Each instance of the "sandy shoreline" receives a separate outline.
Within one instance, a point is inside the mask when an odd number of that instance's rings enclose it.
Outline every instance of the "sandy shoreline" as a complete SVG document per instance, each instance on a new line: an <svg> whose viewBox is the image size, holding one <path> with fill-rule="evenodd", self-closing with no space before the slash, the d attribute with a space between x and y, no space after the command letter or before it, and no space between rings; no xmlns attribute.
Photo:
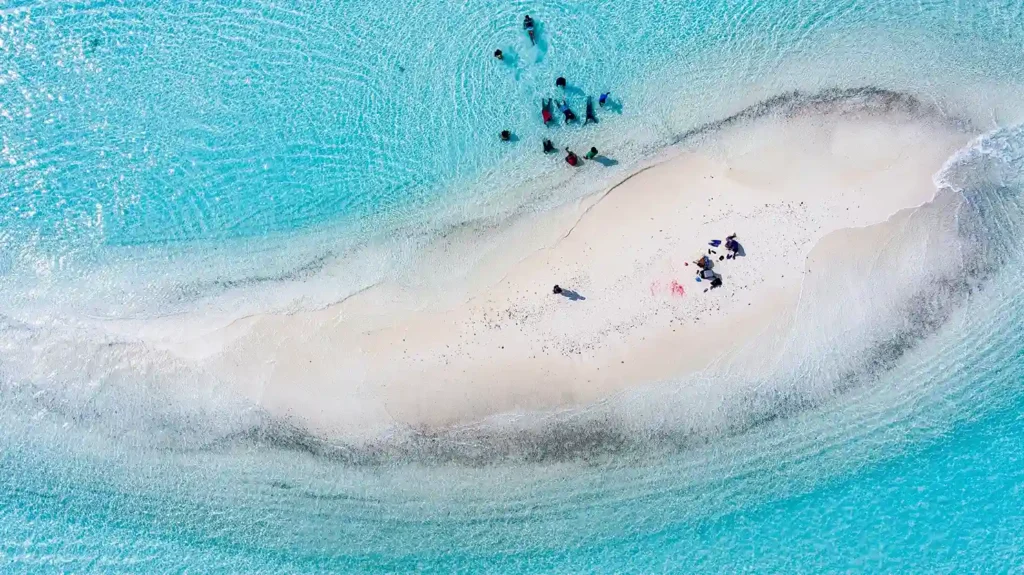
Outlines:
<svg viewBox="0 0 1024 575"><path fill-rule="evenodd" d="M768 330L783 329L798 302L808 254L821 239L835 231L881 223L900 210L927 202L936 194L931 176L970 136L943 123L898 112L813 113L796 116L779 115L729 127L706 137L700 146L637 173L610 190L548 213L525 217L500 233L505 235L486 256L466 266L458 260L458 243L480 241L472 232L440 242L422 258L441 278L432 291L392 285L378 285L324 310L286 315L253 316L201 339L160 345L231 385L262 409L320 433L371 437L397 427L446 426L499 414L587 404L637 384L685 377L745 348ZM695 282L695 266L686 263L707 250L707 241L738 232L746 257L716 263L724 287L704 293L709 284ZM575 301L549 293L556 282L586 298ZM457 286L446 291L444 277L457 278Z"/></svg>

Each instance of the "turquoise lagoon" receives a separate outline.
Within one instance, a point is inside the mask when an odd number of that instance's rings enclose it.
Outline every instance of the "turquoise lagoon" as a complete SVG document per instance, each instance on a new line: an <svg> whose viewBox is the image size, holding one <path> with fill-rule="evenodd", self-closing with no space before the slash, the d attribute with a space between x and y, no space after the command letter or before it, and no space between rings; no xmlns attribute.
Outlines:
<svg viewBox="0 0 1024 575"><path fill-rule="evenodd" d="M0 13L0 573L289 573L1012 572L1024 570L1024 390L1022 219L1024 60L1024 5L1012 2L782 2L467 2L346 0L339 2L5 2ZM166 393L177 372L133 373L130 348L96 326L125 318L146 325L197 310L224 321L253 312L325 306L383 278L399 278L423 242L456 226L496 224L518 213L544 210L602 188L697 129L747 109L767 109L808 96L841 101L887 97L926 103L981 135L935 176L938 193L961 199L956 229L970 253L963 281L938 283L841 366L811 357L748 383L756 409L736 409L732 423L694 434L627 423L646 419L642 401L616 407L628 431L604 436L573 426L522 436L487 436L502 456L452 455L425 439L367 450L305 435L194 381L181 381L181 396ZM553 95L556 75L569 77L569 101L581 112L585 96L611 89L616 105L591 130L552 129L559 145L598 146L620 162L610 169L570 175L540 153L539 100ZM525 12L540 22L540 42L532 47L520 28ZM511 145L497 141L503 127L519 136ZM74 355L55 353L73 340Z"/></svg>

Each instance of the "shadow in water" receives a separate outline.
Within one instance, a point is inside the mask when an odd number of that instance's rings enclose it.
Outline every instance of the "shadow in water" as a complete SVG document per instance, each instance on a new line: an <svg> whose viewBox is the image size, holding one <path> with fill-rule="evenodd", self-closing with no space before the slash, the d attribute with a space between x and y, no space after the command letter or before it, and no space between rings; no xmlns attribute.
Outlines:
<svg viewBox="0 0 1024 575"><path fill-rule="evenodd" d="M545 27L543 23L536 19L534 20L533 39L532 41L527 30L523 30L524 34L531 43L531 48L535 51L536 55L534 59L534 63L541 63L548 50L548 45L544 31Z"/></svg>
<svg viewBox="0 0 1024 575"><path fill-rule="evenodd" d="M617 160L603 156L597 156L592 160L606 167L610 167L620 164Z"/></svg>

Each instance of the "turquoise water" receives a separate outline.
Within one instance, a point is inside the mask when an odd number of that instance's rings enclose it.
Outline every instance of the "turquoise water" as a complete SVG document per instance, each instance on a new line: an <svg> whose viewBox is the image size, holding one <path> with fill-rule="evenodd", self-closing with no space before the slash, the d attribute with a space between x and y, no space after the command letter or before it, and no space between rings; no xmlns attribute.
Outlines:
<svg viewBox="0 0 1024 575"><path fill-rule="evenodd" d="M343 3L171 2L9 2L0 7L0 454L0 572L132 573L381 572L1014 572L1024 568L1021 549L1024 345L1021 335L1020 193L1024 188L1024 136L1017 127L1024 76L1024 6L1010 2L698 2L401 3L356 1ZM736 408L729 426L650 429L644 402L622 402L617 436L569 426L554 433L473 438L503 457L488 458L446 449L448 437L369 452L323 442L264 419L199 375L168 367L139 375L128 343L96 328L97 317L149 321L188 311L213 310L228 319L256 310L315 307L400 271L426 238L467 221L496 221L520 211L540 210L595 190L694 128L781 93L865 86L912 94L990 135L970 145L936 182L959 199L957 232L969 249L964 282L937 280L889 330L881 329L842 369L813 358L748 384L758 408ZM601 112L598 126L550 129L558 145L596 145L620 164L576 173L540 153L537 100L553 94L557 75L570 78L570 100L580 113L584 96L610 88L620 107ZM519 27L526 11L541 23L539 47L532 48ZM496 133L507 126L519 140L503 145ZM821 394L792 392L810 380ZM510 56L504 63L489 57L497 46Z"/></svg>

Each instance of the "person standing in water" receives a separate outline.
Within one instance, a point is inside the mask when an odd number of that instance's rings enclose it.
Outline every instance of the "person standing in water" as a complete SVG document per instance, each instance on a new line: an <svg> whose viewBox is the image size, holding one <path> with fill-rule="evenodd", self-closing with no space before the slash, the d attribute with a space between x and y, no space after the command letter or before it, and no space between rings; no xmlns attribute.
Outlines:
<svg viewBox="0 0 1024 575"><path fill-rule="evenodd" d="M588 160L592 160L598 156L599 154L598 149L595 147L591 147L590 151L583 157Z"/></svg>
<svg viewBox="0 0 1024 575"><path fill-rule="evenodd" d="M555 82L556 87L557 87L565 89L567 85L567 80L563 77L558 77Z"/></svg>
<svg viewBox="0 0 1024 575"><path fill-rule="evenodd" d="M599 95L599 106L604 107L610 95L610 92L606 92Z"/></svg>
<svg viewBox="0 0 1024 575"><path fill-rule="evenodd" d="M511 138L511 134L509 130L503 130L500 134L500 139L503 141L509 141Z"/></svg>
<svg viewBox="0 0 1024 575"><path fill-rule="evenodd" d="M543 149L544 153L552 153L556 151L556 149L553 143L550 139L545 139L543 142Z"/></svg>
<svg viewBox="0 0 1024 575"><path fill-rule="evenodd" d="M500 49L496 49L494 53L494 57L499 60L503 60L503 54L501 50Z"/></svg>
<svg viewBox="0 0 1024 575"><path fill-rule="evenodd" d="M525 15L523 22L523 27L527 32L532 44L534 45L536 44L535 31L535 27L533 19L529 15Z"/></svg>
<svg viewBox="0 0 1024 575"><path fill-rule="evenodd" d="M542 117L543 123L547 126L551 122L552 118L551 108L552 106L552 99L546 99L542 101Z"/></svg>

